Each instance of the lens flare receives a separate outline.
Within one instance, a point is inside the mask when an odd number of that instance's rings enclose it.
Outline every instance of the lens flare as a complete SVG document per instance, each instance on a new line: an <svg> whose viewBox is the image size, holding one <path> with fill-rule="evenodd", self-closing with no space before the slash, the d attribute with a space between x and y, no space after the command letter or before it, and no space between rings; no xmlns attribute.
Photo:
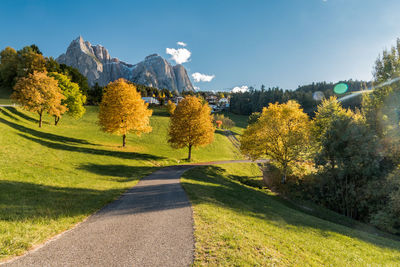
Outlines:
<svg viewBox="0 0 400 267"><path fill-rule="evenodd" d="M370 93L375 89L377 89L381 87L390 85L398 81L400 81L400 77L396 77L396 78L391 79L384 82L375 86L376 87L367 88L369 89L365 90L353 92L349 95L347 95L338 99L339 102L341 102L352 98L357 96L358 95L366 93ZM334 90L335 92L335 89Z"/></svg>
<svg viewBox="0 0 400 267"><path fill-rule="evenodd" d="M313 99L316 101L321 101L324 97L324 96L323 92L319 91L317 91L313 93Z"/></svg>
<svg viewBox="0 0 400 267"><path fill-rule="evenodd" d="M336 85L335 85L334 89L334 93L339 94L343 94L343 93L347 92L348 88L348 85L344 83L340 83Z"/></svg>

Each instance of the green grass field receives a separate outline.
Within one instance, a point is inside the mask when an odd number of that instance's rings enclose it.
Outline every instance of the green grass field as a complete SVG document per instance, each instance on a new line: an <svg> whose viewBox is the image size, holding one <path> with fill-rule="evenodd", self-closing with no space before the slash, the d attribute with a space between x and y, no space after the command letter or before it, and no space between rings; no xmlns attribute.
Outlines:
<svg viewBox="0 0 400 267"><path fill-rule="evenodd" d="M63 117L58 127L52 125L53 119L47 116L42 129L37 127L37 115L12 107L2 107L0 113L0 260L20 254L35 245L71 227L116 198L127 189L135 185L140 178L154 171L161 166L182 163L187 156L187 150L174 150L166 143L169 118L164 110L156 108L150 122L154 132L139 137L131 135L127 138L127 148L121 148L122 138L100 132L97 122L97 107L88 107L87 112L81 120L75 120L67 116ZM238 157L237 151L223 134L215 133L215 141L210 146L193 150L194 161L224 160Z"/></svg>
<svg viewBox="0 0 400 267"><path fill-rule="evenodd" d="M301 211L289 203L271 193L243 185L239 181L249 179L261 179L259 169L253 164L226 164L228 165L198 167L185 173L181 181L192 202L194 211L196 247L195 265L228 266L318 266L324 265L333 266L398 266L400 262L400 242L392 239L379 236L370 231L359 230L370 226L354 222L355 227L349 227L321 219ZM335 219L331 212L326 211L331 219L340 222L343 217L337 214Z"/></svg>

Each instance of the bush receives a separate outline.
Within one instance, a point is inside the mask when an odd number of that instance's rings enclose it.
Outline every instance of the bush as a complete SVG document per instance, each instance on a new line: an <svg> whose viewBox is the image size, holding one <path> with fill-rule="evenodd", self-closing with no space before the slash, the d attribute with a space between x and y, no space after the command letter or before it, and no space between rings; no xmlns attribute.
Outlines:
<svg viewBox="0 0 400 267"><path fill-rule="evenodd" d="M222 122L220 126L218 126L222 128L223 129L230 129L234 127L235 125L235 123L228 117L226 117L222 114L215 114L214 117L214 122L216 123L218 121Z"/></svg>

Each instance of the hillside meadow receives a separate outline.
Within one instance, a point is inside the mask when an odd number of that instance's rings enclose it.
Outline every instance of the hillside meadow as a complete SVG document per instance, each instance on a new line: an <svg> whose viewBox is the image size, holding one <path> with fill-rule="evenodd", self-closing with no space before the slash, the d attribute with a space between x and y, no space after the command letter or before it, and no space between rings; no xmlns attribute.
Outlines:
<svg viewBox="0 0 400 267"><path fill-rule="evenodd" d="M236 164L197 167L183 174L181 182L190 199L193 206L196 244L194 266L201 266L351 266L398 266L400 262L400 243L399 238L382 233L371 227L357 222L322 208L315 211L315 215L328 218L328 220L313 216L313 209L309 208L305 209L293 204L266 190L247 186L242 183L250 178L260 179L261 173L255 164ZM351 225L346 227L343 223Z"/></svg>
<svg viewBox="0 0 400 267"><path fill-rule="evenodd" d="M128 135L126 149L121 148L121 137L107 134L100 131L97 122L98 107L87 107L87 113L78 121L67 116L63 117L58 126L52 125L54 119L46 116L43 128L38 128L37 115L14 107L0 107L0 187L0 260L20 254L51 237L68 229L119 196L126 190L134 185L143 177L163 166L184 163L188 153L186 149L174 150L167 143L167 132L169 117L164 109L156 108L151 119L152 132L141 136ZM222 160L239 158L237 151L223 133L216 133L214 141L210 146L193 150L193 162L200 161ZM2 102L8 103L7 99Z"/></svg>

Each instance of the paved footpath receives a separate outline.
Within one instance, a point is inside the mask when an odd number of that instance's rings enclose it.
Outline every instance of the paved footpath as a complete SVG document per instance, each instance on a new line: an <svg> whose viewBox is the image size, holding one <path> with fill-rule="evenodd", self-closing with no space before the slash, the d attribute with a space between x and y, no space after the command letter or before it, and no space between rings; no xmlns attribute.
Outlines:
<svg viewBox="0 0 400 267"><path fill-rule="evenodd" d="M180 183L180 176L187 170L195 166L241 162L251 162L247 160L240 161L220 161L168 167L161 169L142 179L138 184L128 191L117 200L108 205L71 230L48 242L36 249L5 263L5 266L189 266L193 263L194 251L193 221L191 205Z"/></svg>

